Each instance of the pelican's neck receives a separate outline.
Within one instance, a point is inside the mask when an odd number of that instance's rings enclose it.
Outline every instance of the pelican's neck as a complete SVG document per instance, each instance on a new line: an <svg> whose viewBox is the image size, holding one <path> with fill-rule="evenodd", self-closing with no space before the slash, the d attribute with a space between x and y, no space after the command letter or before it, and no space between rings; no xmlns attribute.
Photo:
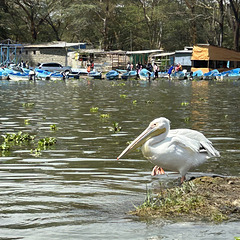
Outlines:
<svg viewBox="0 0 240 240"><path fill-rule="evenodd" d="M164 140L167 136L169 132L170 128L169 126L170 125L166 126L166 131L163 133L159 135L153 137L146 141L144 145L143 146L142 150L145 151L149 150L150 147L154 147L154 145L158 144Z"/></svg>

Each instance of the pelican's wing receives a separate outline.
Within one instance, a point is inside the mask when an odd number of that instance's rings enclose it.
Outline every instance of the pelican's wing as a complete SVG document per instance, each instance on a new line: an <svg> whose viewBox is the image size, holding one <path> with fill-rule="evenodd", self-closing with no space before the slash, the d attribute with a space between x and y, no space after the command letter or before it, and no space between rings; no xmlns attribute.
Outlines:
<svg viewBox="0 0 240 240"><path fill-rule="evenodd" d="M176 147L180 147L185 149L189 151L195 152L197 152L195 153L200 152L201 146L200 142L182 135L177 135L173 137L172 138L170 145L175 145Z"/></svg>
<svg viewBox="0 0 240 240"><path fill-rule="evenodd" d="M211 157L219 157L220 155L220 153L212 146L212 142L208 139L201 133L195 130L187 129L173 129L175 130L170 130L169 135L170 136L179 136L188 138L192 141L191 142L197 141L199 145L198 150L200 152L207 152L210 158ZM193 143L194 145L197 143Z"/></svg>

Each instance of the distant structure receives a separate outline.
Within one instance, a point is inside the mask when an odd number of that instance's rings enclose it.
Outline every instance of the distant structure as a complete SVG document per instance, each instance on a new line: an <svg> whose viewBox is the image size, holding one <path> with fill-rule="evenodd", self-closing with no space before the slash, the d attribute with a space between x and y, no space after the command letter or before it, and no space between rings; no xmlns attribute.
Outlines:
<svg viewBox="0 0 240 240"><path fill-rule="evenodd" d="M1 42L0 43L0 57L1 55L0 64L3 65L8 65L11 63L18 64L16 63L20 62L22 52L23 48L23 46L24 45L15 43L10 39L8 39Z"/></svg>
<svg viewBox="0 0 240 240"><path fill-rule="evenodd" d="M183 69L186 69L189 73L191 70L192 65L191 61L193 49L193 47L189 47L185 46L183 50L176 50L175 53L174 65L181 64Z"/></svg>
<svg viewBox="0 0 240 240"><path fill-rule="evenodd" d="M240 52L221 47L214 46L207 44L197 44L197 45L193 47L193 51L191 60L192 62L192 66L191 71L193 72L198 70L202 70L205 73L210 71L214 69L218 69L220 72L235 68L239 68L240 66Z"/></svg>
<svg viewBox="0 0 240 240"><path fill-rule="evenodd" d="M56 62L61 64L65 66L71 65L72 58L74 58L74 56L72 56L76 51L86 49L88 47L86 43L70 43L59 41L53 41L55 42L36 44L26 44L24 45L24 49L22 55L22 60L27 61L29 62L30 66L36 66L40 63L45 62Z"/></svg>

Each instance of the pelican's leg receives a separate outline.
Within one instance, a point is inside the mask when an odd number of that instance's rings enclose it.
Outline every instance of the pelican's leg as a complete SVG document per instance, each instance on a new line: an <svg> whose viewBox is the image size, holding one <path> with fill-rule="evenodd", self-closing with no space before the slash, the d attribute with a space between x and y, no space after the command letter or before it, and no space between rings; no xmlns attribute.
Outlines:
<svg viewBox="0 0 240 240"><path fill-rule="evenodd" d="M181 185L186 179L185 175L181 177Z"/></svg>
<svg viewBox="0 0 240 240"><path fill-rule="evenodd" d="M152 171L151 175L154 176L160 174L165 174L164 170L163 169L163 168L156 166L155 166Z"/></svg>

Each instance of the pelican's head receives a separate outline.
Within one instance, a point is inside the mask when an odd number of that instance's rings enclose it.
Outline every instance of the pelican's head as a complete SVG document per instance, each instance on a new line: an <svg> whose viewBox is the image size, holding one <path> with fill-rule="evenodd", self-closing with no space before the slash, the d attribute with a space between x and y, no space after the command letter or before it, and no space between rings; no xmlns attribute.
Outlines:
<svg viewBox="0 0 240 240"><path fill-rule="evenodd" d="M128 153L141 146L148 140L154 137L159 136L164 134L168 135L167 134L170 128L170 121L166 118L162 117L154 120L150 123L146 130L143 131L127 148L118 156L117 160L118 160L122 157Z"/></svg>

